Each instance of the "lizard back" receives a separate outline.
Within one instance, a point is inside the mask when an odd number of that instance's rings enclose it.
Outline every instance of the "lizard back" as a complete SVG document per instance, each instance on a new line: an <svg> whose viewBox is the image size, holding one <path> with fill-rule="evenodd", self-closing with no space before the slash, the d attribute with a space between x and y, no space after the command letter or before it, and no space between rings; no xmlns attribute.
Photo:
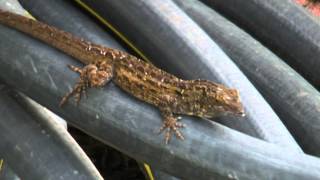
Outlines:
<svg viewBox="0 0 320 180"><path fill-rule="evenodd" d="M175 94L179 89L176 85L184 81L162 70L149 63L143 61L133 56L129 55L120 60L114 62L114 74L113 81L124 90L130 94L131 94L139 99L154 105L159 106L164 102L166 102L166 96L175 97Z"/></svg>

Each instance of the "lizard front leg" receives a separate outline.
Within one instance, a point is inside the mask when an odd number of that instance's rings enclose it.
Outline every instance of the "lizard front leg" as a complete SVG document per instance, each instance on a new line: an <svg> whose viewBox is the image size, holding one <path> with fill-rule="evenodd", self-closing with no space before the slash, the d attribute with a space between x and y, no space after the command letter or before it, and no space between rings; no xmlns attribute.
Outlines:
<svg viewBox="0 0 320 180"><path fill-rule="evenodd" d="M75 85L72 91L66 94L62 99L60 103L60 107L61 106L66 103L69 98L74 95L77 103L78 104L81 98L82 94L86 94L86 90L87 88L96 87L101 87L108 83L112 78L113 76L113 66L105 61L100 61L89 64L82 68L77 67L70 65L68 66L71 70L80 74L80 77L78 81Z"/></svg>
<svg viewBox="0 0 320 180"><path fill-rule="evenodd" d="M182 134L179 129L184 127L186 126L182 123L176 121L178 121L178 117L175 117L173 114L169 109L164 108L160 110L163 117L163 122L162 126L159 131L159 133L164 132L162 131L166 130L165 137L165 142L167 145L171 138L173 132L179 139L184 140L184 136Z"/></svg>

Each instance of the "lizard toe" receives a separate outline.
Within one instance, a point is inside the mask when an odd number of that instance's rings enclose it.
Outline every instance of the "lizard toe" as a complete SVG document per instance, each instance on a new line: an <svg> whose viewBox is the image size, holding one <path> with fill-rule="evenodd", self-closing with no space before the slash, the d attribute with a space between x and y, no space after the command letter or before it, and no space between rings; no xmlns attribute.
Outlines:
<svg viewBox="0 0 320 180"><path fill-rule="evenodd" d="M185 127L185 124L178 122L177 123L177 118L171 117L166 117L164 121L160 129L159 128L159 133L161 133L165 130L166 130L165 135L165 143L168 144L172 136L172 134L175 134L176 137L181 140L184 140L184 137L179 129Z"/></svg>

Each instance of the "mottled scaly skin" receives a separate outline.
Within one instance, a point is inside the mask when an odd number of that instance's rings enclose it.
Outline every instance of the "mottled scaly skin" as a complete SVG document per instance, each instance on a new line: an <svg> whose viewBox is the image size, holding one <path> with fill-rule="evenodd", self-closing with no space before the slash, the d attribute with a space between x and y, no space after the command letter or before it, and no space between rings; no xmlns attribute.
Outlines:
<svg viewBox="0 0 320 180"><path fill-rule="evenodd" d="M74 95L78 103L82 94L85 93L87 88L104 86L111 80L125 91L139 99L158 107L163 116L164 122L160 132L167 128L165 138L167 144L173 131L180 139L185 139L178 129L185 126L178 122L175 115L182 114L210 118L223 114L244 115L243 107L241 103L238 91L234 89L230 89L222 85L205 80L182 80L162 70L131 55L121 51L94 44L73 36L71 34L37 21L18 15L0 10L0 23L6 25L30 35L74 57L87 65L81 68L70 66L70 69L80 74L80 78L72 91L62 98L61 105L63 105L70 97Z"/></svg>

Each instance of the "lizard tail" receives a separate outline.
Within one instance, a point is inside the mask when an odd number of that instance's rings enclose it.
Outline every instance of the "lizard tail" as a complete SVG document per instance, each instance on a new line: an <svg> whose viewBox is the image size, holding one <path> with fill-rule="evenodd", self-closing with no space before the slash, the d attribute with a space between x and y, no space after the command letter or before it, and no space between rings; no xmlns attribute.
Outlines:
<svg viewBox="0 0 320 180"><path fill-rule="evenodd" d="M2 24L25 33L50 45L56 48L77 59L86 64L89 64L95 61L112 59L113 54L109 53L110 49L102 46L91 43L75 36L69 33L35 20L16 14L6 11L0 9L0 24Z"/></svg>

